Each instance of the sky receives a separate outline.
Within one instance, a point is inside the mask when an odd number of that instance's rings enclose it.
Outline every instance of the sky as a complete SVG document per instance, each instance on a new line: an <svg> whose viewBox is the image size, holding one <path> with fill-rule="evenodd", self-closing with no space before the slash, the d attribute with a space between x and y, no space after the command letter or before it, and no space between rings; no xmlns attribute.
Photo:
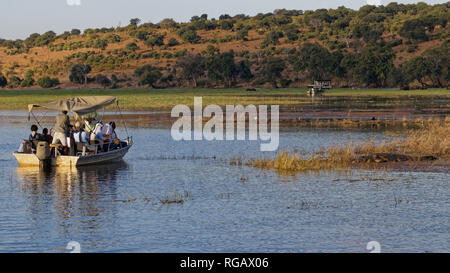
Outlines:
<svg viewBox="0 0 450 273"><path fill-rule="evenodd" d="M113 0L0 0L0 38L7 39L23 39L34 33L43 33L50 30L60 33L75 28L82 30L90 28L126 26L131 18L140 18L142 23L151 22L156 23L165 18L172 18L178 22L188 22L193 15L209 14L209 18L217 18L223 14L233 15L238 14L256 15L261 12L265 13L280 9L314 10L320 8L335 8L339 6L345 6L349 8L358 9L365 4L389 4L389 0L249 0ZM448 0L430 0L425 2L429 4L444 3ZM415 3L419 1L397 0L398 3Z"/></svg>

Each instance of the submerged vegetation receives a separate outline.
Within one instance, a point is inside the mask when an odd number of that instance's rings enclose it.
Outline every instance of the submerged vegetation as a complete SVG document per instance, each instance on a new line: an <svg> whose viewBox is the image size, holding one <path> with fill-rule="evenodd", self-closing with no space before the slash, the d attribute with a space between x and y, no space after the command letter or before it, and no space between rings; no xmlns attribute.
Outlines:
<svg viewBox="0 0 450 273"><path fill-rule="evenodd" d="M390 141L385 141L377 144L373 139L367 143L352 143L342 146L334 146L306 157L303 157L297 153L292 153L285 151L280 152L275 159L252 159L243 163L241 159L231 161L231 165L239 165L243 164L259 168L274 169L281 172L292 172L313 171L337 169L343 169L368 163L392 162L407 161L433 160L438 158L445 159L450 159L450 118L444 120L434 119L427 120L421 129L413 130L409 131L407 136Z"/></svg>

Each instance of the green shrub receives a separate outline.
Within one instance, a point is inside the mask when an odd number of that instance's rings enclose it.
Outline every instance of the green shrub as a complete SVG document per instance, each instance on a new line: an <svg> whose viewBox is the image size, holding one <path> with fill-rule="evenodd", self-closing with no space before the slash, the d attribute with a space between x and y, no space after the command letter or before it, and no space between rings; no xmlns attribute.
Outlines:
<svg viewBox="0 0 450 273"><path fill-rule="evenodd" d="M180 37L181 38L185 41L193 44L198 43L201 39L201 37L196 33L195 28L191 27L185 27L180 29L179 29L177 33Z"/></svg>
<svg viewBox="0 0 450 273"><path fill-rule="evenodd" d="M45 76L43 77L38 79L37 83L40 87L45 88L51 88L56 86L60 84L60 83L58 78L51 78L47 76Z"/></svg>
<svg viewBox="0 0 450 273"><path fill-rule="evenodd" d="M4 87L7 86L8 82L6 78L1 72L0 75L0 87Z"/></svg>
<svg viewBox="0 0 450 273"><path fill-rule="evenodd" d="M107 76L100 74L98 74L95 78L95 82L101 85L106 88L107 87L111 85L112 83L112 82Z"/></svg>
<svg viewBox="0 0 450 273"><path fill-rule="evenodd" d="M138 45L136 43L132 42L133 43L130 43L126 45L126 49L131 51L135 51L140 49Z"/></svg>
<svg viewBox="0 0 450 273"><path fill-rule="evenodd" d="M179 45L179 44L178 40L172 37L173 38L170 38L167 45L170 47Z"/></svg>
<svg viewBox="0 0 450 273"><path fill-rule="evenodd" d="M8 80L9 84L8 86L12 88L19 87L21 85L22 79L20 79L20 78L16 76L12 76L11 78L10 76L9 82Z"/></svg>
<svg viewBox="0 0 450 273"><path fill-rule="evenodd" d="M26 78L21 82L20 86L23 87L28 87L33 86L35 82L33 78L29 77L27 78Z"/></svg>
<svg viewBox="0 0 450 273"><path fill-rule="evenodd" d="M143 65L145 66L139 68L135 70L135 75L138 76L139 80L139 85L148 85L152 87L155 87L155 85L162 76L162 74L159 69L160 68L149 65Z"/></svg>

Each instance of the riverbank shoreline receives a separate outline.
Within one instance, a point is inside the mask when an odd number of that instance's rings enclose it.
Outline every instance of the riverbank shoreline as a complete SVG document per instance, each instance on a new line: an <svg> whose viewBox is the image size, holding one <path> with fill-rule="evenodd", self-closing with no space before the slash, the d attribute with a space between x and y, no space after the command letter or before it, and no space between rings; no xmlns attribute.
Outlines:
<svg viewBox="0 0 450 273"><path fill-rule="evenodd" d="M241 104L246 105L252 104L257 105L278 105L282 108L299 108L315 105L321 106L325 102L335 102L340 105L348 99L357 101L359 97L371 101L375 105L379 99L382 103L387 100L414 101L419 99L442 100L450 100L450 91L446 89L410 90L388 89L334 89L326 92L323 96L315 97L308 97L305 89L287 88L289 89L257 89L257 91L247 91L243 89L114 89L44 90L0 90L0 110L26 110L28 104L34 104L45 103L68 97L81 96L93 96L104 95L115 96L120 102L122 110L127 111L168 110L177 105L181 104L193 106L193 96L202 96L204 105L215 104L220 106Z"/></svg>

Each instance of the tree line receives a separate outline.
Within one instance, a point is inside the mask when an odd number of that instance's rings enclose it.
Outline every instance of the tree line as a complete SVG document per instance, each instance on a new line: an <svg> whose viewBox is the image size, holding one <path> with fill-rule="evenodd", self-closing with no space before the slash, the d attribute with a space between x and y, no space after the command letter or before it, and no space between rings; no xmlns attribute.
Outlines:
<svg viewBox="0 0 450 273"><path fill-rule="evenodd" d="M192 17L189 23L180 23L168 18L158 23L142 23L139 18L132 18L127 26L119 27L67 31L59 35L52 31L41 34L33 34L24 40L0 40L0 45L7 55L26 54L32 47L47 47L52 51L75 50L82 48L93 48L88 51L76 52L54 62L34 62L35 67L18 75L12 66L0 75L0 86L25 87L36 85L57 86L57 72L68 71L71 83L87 85L94 82L106 87L117 87L136 83L158 88L189 86L199 87L212 86L232 87L236 86L269 84L274 87L297 86L301 83L318 79L332 79L340 82L341 86L407 87L418 84L422 87L444 87L448 85L449 34L448 29L449 3L430 5L424 3L412 4L391 3L385 6L364 6L357 10L340 7L336 9L319 9L314 11L290 10L282 9L250 16L239 14L232 16L225 14L216 19L204 14ZM220 52L221 44L237 41L242 44L255 40L255 34L260 40L260 45L240 51L236 49ZM124 76L120 79L114 74L140 61L147 64L137 67L132 75ZM199 34L216 29L224 31L225 36ZM194 48L202 44L208 44L205 50L194 54ZM95 77L78 78L79 73L97 73ZM127 40L120 48L108 49L110 43L120 43ZM433 47L423 51L423 42L433 41ZM157 66L161 59L167 59L167 66ZM33 57L30 53L29 59L33 64Z"/></svg>

